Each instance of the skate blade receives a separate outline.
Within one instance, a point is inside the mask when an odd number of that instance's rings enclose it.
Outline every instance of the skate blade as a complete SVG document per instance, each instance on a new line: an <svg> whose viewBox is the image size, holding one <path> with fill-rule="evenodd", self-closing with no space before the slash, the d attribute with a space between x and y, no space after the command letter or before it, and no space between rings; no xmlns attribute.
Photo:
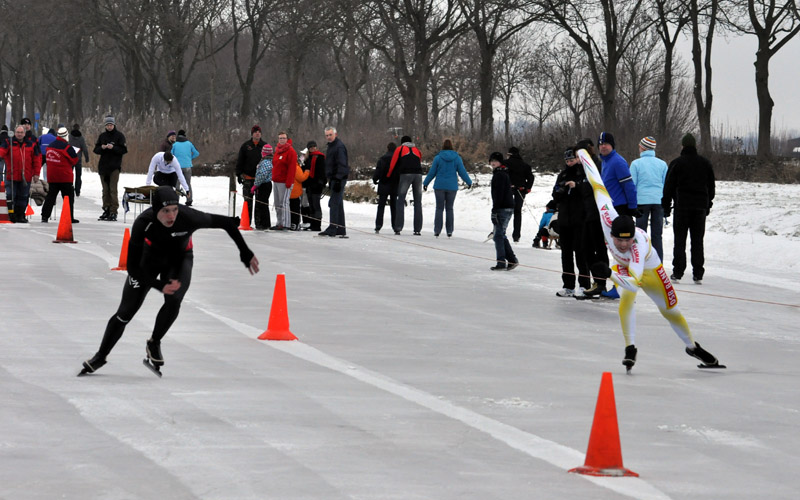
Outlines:
<svg viewBox="0 0 800 500"><path fill-rule="evenodd" d="M82 377L91 374L92 372L85 368L84 368L75 376Z"/></svg>
<svg viewBox="0 0 800 500"><path fill-rule="evenodd" d="M720 364L714 365L709 365L702 363L697 365L698 368L705 369L726 369L727 367L728 366Z"/></svg>
<svg viewBox="0 0 800 500"><path fill-rule="evenodd" d="M154 365L146 358L144 359L143 360L143 364L152 372L160 378L162 377L162 373L160 371L159 367L158 367Z"/></svg>

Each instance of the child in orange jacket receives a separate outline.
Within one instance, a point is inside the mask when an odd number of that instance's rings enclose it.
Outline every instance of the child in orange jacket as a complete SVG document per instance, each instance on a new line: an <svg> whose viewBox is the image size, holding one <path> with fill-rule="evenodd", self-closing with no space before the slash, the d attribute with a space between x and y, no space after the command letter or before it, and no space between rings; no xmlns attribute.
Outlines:
<svg viewBox="0 0 800 500"><path fill-rule="evenodd" d="M299 162L295 172L295 179L290 196L291 229L295 231L300 230L301 204L301 199L303 192L302 183L307 180L310 174L310 171L303 171Z"/></svg>

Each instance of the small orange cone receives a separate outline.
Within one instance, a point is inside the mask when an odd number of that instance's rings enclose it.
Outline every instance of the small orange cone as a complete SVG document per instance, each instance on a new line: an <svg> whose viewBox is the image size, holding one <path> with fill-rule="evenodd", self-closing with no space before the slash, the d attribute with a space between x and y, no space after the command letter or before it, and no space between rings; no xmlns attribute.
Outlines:
<svg viewBox="0 0 800 500"><path fill-rule="evenodd" d="M127 262L128 248L130 237L130 232L129 228L125 228L119 262L118 266L111 269L114 270L127 271Z"/></svg>
<svg viewBox="0 0 800 500"><path fill-rule="evenodd" d="M250 217L248 203L247 201L244 201L243 208L241 216L241 223L238 229L244 231L249 231L253 230L250 223Z"/></svg>
<svg viewBox="0 0 800 500"><path fill-rule="evenodd" d="M71 212L68 200L66 200L62 205L62 211L57 232L57 239L52 242L56 243L77 243L73 238L72 221Z"/></svg>
<svg viewBox="0 0 800 500"><path fill-rule="evenodd" d="M623 467L612 377L611 372L604 372L602 378L584 465L568 470L577 473L596 476L632 476L636 477L640 475Z"/></svg>
<svg viewBox="0 0 800 500"><path fill-rule="evenodd" d="M25 215L28 216L34 215L34 212L30 204L28 204Z"/></svg>
<svg viewBox="0 0 800 500"><path fill-rule="evenodd" d="M268 329L258 337L261 340L297 340L297 337L290 332L285 284L285 274L277 274L269 320Z"/></svg>

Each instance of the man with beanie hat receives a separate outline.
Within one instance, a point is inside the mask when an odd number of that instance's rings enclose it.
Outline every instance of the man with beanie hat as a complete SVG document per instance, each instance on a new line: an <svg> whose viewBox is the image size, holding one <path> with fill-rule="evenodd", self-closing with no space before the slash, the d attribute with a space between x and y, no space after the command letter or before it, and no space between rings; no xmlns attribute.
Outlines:
<svg viewBox="0 0 800 500"><path fill-rule="evenodd" d="M240 259L252 276L259 271L259 262L247 245L238 229L240 222L238 217L230 217L202 212L178 203L178 195L172 187L162 186L152 194L152 207L144 211L134 221L129 242L127 263L128 277L123 287L122 300L117 310L108 321L99 350L92 358L84 362L80 375L94 372L106 363L106 358L123 334L126 326L138 311L152 287L164 295L164 303L157 315L151 338L146 343L147 360L150 368L159 373L164 361L161 352L161 340L177 318L182 301L191 283L193 263L193 250L192 235L197 229L212 228L224 229L237 245Z"/></svg>
<svg viewBox="0 0 800 500"><path fill-rule="evenodd" d="M242 185L242 192L243 198L248 204L249 219L253 218L253 190L257 166L261 160L262 149L266 144L262 139L262 130L260 126L256 124L251 127L251 139L247 141L240 147L235 168L235 172L238 183Z"/></svg>
<svg viewBox="0 0 800 500"><path fill-rule="evenodd" d="M640 157L632 162L630 168L631 176L636 187L638 208L641 212L636 221L636 226L647 232L648 222L650 222L650 231L652 244L659 256L663 261L662 235L664 212L661 202L667 170L667 164L655 156L656 140L651 135L641 139L639 146Z"/></svg>
<svg viewBox="0 0 800 500"><path fill-rule="evenodd" d="M65 126L57 129L57 138L51 142L47 149L47 179L50 187L41 212L43 224L48 222L59 192L63 197L67 198L70 208L72 223L79 223L75 216L74 203L73 168L79 161L78 155L68 142L69 134Z"/></svg>
<svg viewBox="0 0 800 500"><path fill-rule="evenodd" d="M674 209L673 225L674 239L672 274L673 281L677 282L682 278L687 266L686 257L686 248L687 232L691 239L691 260L694 283L701 284L704 276L704 248L703 244L706 218L712 207L715 194L715 177L712 165L709 160L698 154L693 134L686 134L681 141L683 147L679 157L671 162L667 173L663 192L662 205L666 217Z"/></svg>
<svg viewBox="0 0 800 500"><path fill-rule="evenodd" d="M702 361L701 368L724 368L713 355L704 349L694 340L686 320L679 310L677 295L657 253L652 249L647 233L635 227L634 223L630 217L617 214L600 175L590 157L583 151L578 152L587 177L592 185L596 203L601 215L602 224L608 248L615 262L612 269L602 264L595 265L594 273L608 277L622 290L619 307L619 315L626 346L622 363L629 372L635 363L638 350L635 345L636 326L634 305L639 289L643 290L657 306L662 315L685 345L685 353Z"/></svg>
<svg viewBox="0 0 800 500"><path fill-rule="evenodd" d="M636 187L632 181L630 170L627 161L615 151L615 140L612 134L607 132L602 132L599 137L598 144L602 165L602 179L613 201L615 210L622 215L637 216L637 198Z"/></svg>
<svg viewBox="0 0 800 500"><path fill-rule="evenodd" d="M125 136L116 128L114 116L106 116L104 120L105 131L100 134L94 147L94 153L100 156L98 163L98 172L101 178L102 190L103 213L98 220L109 221L116 221L119 204L117 189L123 155L127 153L127 149Z"/></svg>
<svg viewBox="0 0 800 500"><path fill-rule="evenodd" d="M515 147L510 147L508 151L508 156L505 162L510 177L515 203L512 237L514 242L518 242L521 235L522 213L522 209L526 195L531 192L535 177L532 171L532 167L524 161L521 157L519 149Z"/></svg>

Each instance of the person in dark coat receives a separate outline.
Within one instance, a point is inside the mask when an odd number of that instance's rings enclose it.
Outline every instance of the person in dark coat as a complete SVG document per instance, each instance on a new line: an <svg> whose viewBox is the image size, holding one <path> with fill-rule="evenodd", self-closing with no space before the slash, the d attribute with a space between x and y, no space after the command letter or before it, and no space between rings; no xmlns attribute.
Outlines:
<svg viewBox="0 0 800 500"><path fill-rule="evenodd" d="M586 219L585 199L580 185L585 182L586 177L579 159L575 155L574 148L566 148L564 156L566 166L558 176L553 192L553 198L558 204L559 239L561 250L563 289L557 292L556 296L583 298L584 290L590 287L589 276L589 268L586 258L583 245L583 232ZM576 289L575 265L579 274L578 281L580 288Z"/></svg>
<svg viewBox="0 0 800 500"><path fill-rule="evenodd" d="M389 200L391 228L395 228L396 199L397 195L396 188L393 184L391 179L387 177L390 163L396 147L394 141L387 144L387 152L377 161L377 165L373 175L373 183L378 185L378 205L375 224L375 234L379 233L384 224L384 215L387 199Z"/></svg>
<svg viewBox="0 0 800 500"><path fill-rule="evenodd" d="M604 264L608 267L609 261L608 253L600 219L599 211L595 204L593 188L586 178L579 186L583 197L586 216L582 238L582 246L589 269L593 269L598 264ZM593 284L583 292L587 298L595 298L606 293L606 277L596 275L592 272ZM585 149L600 173L602 164L594 149L594 142L586 137L577 143L575 150ZM615 290L611 297L619 297Z"/></svg>
<svg viewBox="0 0 800 500"><path fill-rule="evenodd" d="M239 150L236 163L235 170L237 181L242 187L242 193L244 201L248 203L248 216L252 221L253 207L253 190L256 173L256 169L262 158L262 150L266 144L262 139L262 130L260 126L256 124L251 129L251 139L242 144Z"/></svg>
<svg viewBox="0 0 800 500"><path fill-rule="evenodd" d="M84 160L88 166L90 159L89 153L85 139L80 131L80 124L74 123L69 138L69 145L77 149L78 161L74 168L74 192L76 197L79 197L82 184L81 176Z"/></svg>
<svg viewBox="0 0 800 500"><path fill-rule="evenodd" d="M104 120L105 131L99 136L94 147L94 153L100 156L98 163L98 172L100 176L103 190L102 198L103 206L103 213L98 220L116 221L119 204L119 198L117 192L117 187L122 164L122 156L127 153L126 138L116 127L114 116L106 116Z"/></svg>
<svg viewBox="0 0 800 500"><path fill-rule="evenodd" d="M512 192L511 181L501 153L495 152L489 156L489 161L494 170L491 182L492 207L491 218L494 228L493 237L496 253L496 265L490 268L492 271L512 270L518 266L519 262L510 244L506 235L507 226L513 215L514 207L514 200Z"/></svg>
<svg viewBox="0 0 800 500"><path fill-rule="evenodd" d="M520 155L519 149L515 147L510 147L508 153L508 157L505 161L511 181L515 204L512 238L514 242L518 242L521 236L522 210L525 200L526 195L530 193L535 179L531 166L524 161Z"/></svg>
<svg viewBox="0 0 800 500"><path fill-rule="evenodd" d="M326 127L324 131L327 142L327 149L325 157L325 173L330 183L329 187L331 192L329 201L330 217L329 227L317 234L321 236L332 236L346 237L346 227L343 200L344 192L349 173L349 161L346 147L338 137L337 130L333 127Z"/></svg>
<svg viewBox="0 0 800 500"><path fill-rule="evenodd" d="M682 139L682 150L680 156L671 162L666 177L662 201L665 217L669 216L674 207L673 227L674 239L672 281L677 282L682 278L687 265L686 260L686 241L688 232L691 239L691 260L694 282L700 284L704 276L704 249L703 244L706 218L712 207L715 194L715 177L711 162L697 153L696 142L693 134L686 134Z"/></svg>
<svg viewBox="0 0 800 500"><path fill-rule="evenodd" d="M178 195L172 187L162 186L152 194L152 207L144 211L134 221L129 242L127 266L128 276L123 287L122 298L117 310L108 321L99 349L93 357L83 362L83 368L80 375L94 372L107 363L106 359L143 303L149 291L155 289L163 294L164 302L157 315L151 338L145 343L148 361L158 370L164 362L161 352L161 341L178 316L182 301L190 285L192 276L194 248L192 242L192 234L199 229L210 228L224 229L238 247L240 260L252 275L259 272L259 262L244 240L238 229L240 222L238 217L230 217L202 212L178 203Z"/></svg>
<svg viewBox="0 0 800 500"><path fill-rule="evenodd" d="M308 171L310 176L303 183L309 205L308 209L310 222L309 231L321 231L322 216L321 201L321 195L327 183L325 168L325 155L319 150L316 141L309 141L306 147L308 151L308 155L303 164L303 170Z"/></svg>

